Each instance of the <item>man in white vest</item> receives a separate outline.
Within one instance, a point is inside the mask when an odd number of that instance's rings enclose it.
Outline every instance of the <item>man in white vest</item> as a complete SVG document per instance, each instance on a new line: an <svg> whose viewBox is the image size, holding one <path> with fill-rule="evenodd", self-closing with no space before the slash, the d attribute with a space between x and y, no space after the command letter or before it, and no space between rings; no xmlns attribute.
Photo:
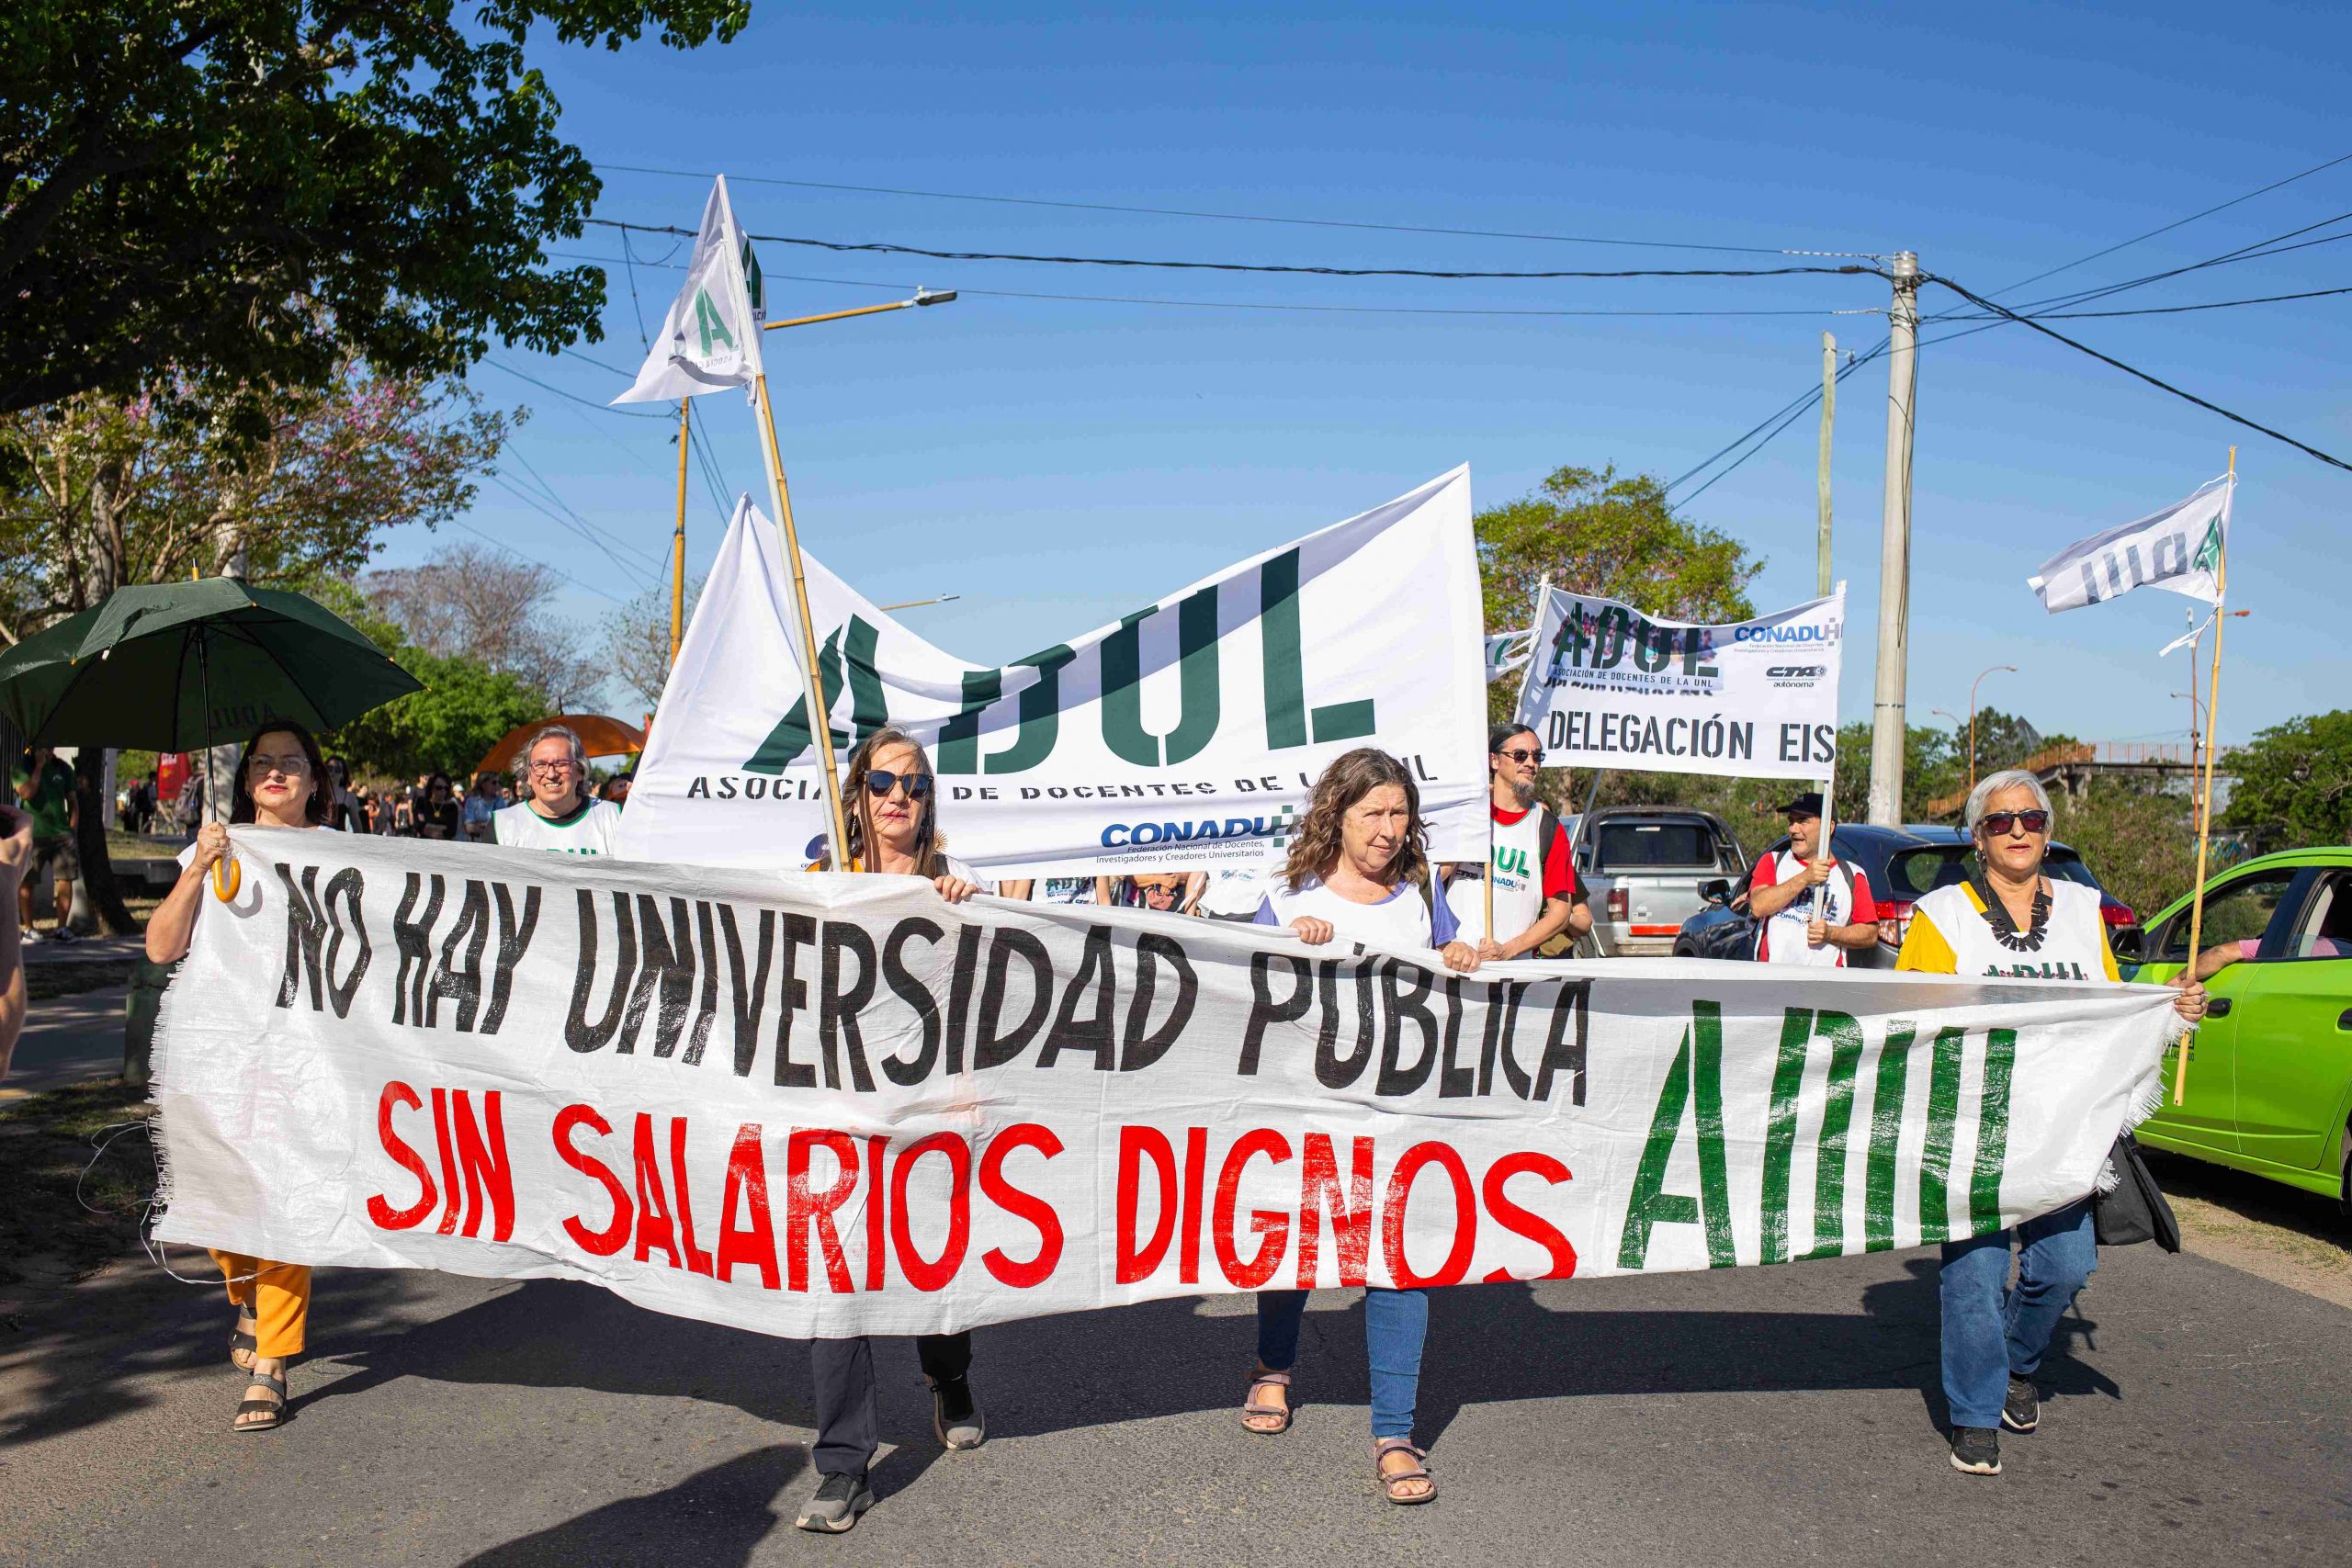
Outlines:
<svg viewBox="0 0 2352 1568"><path fill-rule="evenodd" d="M549 724L535 733L525 753L525 798L522 804L497 811L492 818L492 840L501 845L589 855L613 855L620 819L619 809L611 803L591 798L586 757L579 736L566 726Z"/></svg>
<svg viewBox="0 0 2352 1568"><path fill-rule="evenodd" d="M1544 754L1533 729L1505 722L1489 729L1491 846L1488 872L1494 878L1493 931L1487 931L1486 891L1475 870L1462 867L1448 882L1444 895L1464 941L1476 941L1482 962L1506 961L1532 954L1562 931L1577 939L1590 931L1591 916L1570 858L1567 836L1553 812L1537 799L1537 782Z"/></svg>
<svg viewBox="0 0 2352 1568"><path fill-rule="evenodd" d="M1779 808L1787 818L1791 841L1787 852L1759 855L1753 871L1748 899L1750 912L1759 920L1758 961L1814 966L1846 967L1848 952L1866 950L1878 942L1877 908L1865 873L1836 862L1826 847L1819 843L1823 798L1818 792L1805 792Z"/></svg>

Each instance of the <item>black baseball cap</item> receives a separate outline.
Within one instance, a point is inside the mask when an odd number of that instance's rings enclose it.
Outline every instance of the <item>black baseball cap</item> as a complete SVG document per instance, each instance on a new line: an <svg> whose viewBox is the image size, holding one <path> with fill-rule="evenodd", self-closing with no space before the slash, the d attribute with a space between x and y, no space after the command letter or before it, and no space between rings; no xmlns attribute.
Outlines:
<svg viewBox="0 0 2352 1568"><path fill-rule="evenodd" d="M1818 791L1802 793L1786 803L1773 808L1779 813L1785 815L1808 815L1817 818L1822 814L1823 797Z"/></svg>

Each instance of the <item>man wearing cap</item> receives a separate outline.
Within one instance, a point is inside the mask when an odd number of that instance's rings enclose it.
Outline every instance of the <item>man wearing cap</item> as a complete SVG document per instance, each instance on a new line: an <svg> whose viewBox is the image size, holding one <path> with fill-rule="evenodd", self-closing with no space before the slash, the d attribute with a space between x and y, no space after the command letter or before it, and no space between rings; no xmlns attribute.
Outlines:
<svg viewBox="0 0 2352 1568"><path fill-rule="evenodd" d="M1838 863L1820 841L1822 801L1819 792L1807 792L1777 808L1787 818L1791 842L1786 852L1759 855L1754 868L1748 897L1750 912L1759 920L1757 961L1815 966L1846 967L1848 952L1866 950L1877 942L1877 908L1864 872Z"/></svg>

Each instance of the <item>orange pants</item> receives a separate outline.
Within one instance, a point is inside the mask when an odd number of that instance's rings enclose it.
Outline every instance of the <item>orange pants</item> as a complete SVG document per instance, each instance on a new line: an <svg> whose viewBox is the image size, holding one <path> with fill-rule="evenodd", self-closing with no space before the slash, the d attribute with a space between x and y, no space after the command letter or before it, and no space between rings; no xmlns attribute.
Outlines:
<svg viewBox="0 0 2352 1568"><path fill-rule="evenodd" d="M311 1291L311 1269L307 1266L277 1263L214 1249L209 1253L229 1281L227 1292L233 1303L251 1310L256 1320L257 1356L267 1358L292 1357L304 1350L307 1314Z"/></svg>

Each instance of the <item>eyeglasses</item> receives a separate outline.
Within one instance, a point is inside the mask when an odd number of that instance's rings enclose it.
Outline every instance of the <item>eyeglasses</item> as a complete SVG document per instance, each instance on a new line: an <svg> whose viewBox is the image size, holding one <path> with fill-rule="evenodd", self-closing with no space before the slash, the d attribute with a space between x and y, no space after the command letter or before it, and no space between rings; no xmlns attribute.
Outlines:
<svg viewBox="0 0 2352 1568"><path fill-rule="evenodd" d="M2041 808L2020 811L2004 811L1988 813L1979 820L1988 835L1997 837L2008 835L2015 827L2021 825L2028 833L2037 835L2046 833L2050 823L2051 813Z"/></svg>
<svg viewBox="0 0 2352 1568"><path fill-rule="evenodd" d="M308 759L300 753L279 756L253 754L246 759L246 766L249 773L256 777L264 777L274 771L290 778L303 776L308 771Z"/></svg>
<svg viewBox="0 0 2352 1568"><path fill-rule="evenodd" d="M903 784L909 799L912 801L922 801L931 794L933 780L928 773L914 772L901 773L881 769L869 769L865 775L865 785L869 795L876 799L887 798L896 787Z"/></svg>
<svg viewBox="0 0 2352 1568"><path fill-rule="evenodd" d="M1139 885L1141 892L1146 896L1162 896L1170 897L1177 897L1181 891L1180 886L1146 883Z"/></svg>
<svg viewBox="0 0 2352 1568"><path fill-rule="evenodd" d="M535 761L530 763L527 772L534 776L561 776L576 771L578 765L570 759L551 761Z"/></svg>
<svg viewBox="0 0 2352 1568"><path fill-rule="evenodd" d="M1542 749L1510 749L1494 753L1519 763L1532 762L1540 766L1545 754Z"/></svg>

